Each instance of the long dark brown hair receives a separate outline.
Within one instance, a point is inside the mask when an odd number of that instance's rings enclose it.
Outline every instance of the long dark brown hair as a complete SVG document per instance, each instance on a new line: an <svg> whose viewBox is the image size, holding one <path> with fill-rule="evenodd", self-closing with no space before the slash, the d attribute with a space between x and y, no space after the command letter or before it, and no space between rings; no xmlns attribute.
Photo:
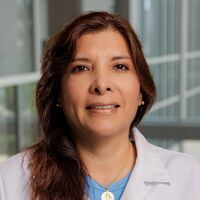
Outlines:
<svg viewBox="0 0 200 200"><path fill-rule="evenodd" d="M49 39L44 50L42 62L42 73L36 89L36 103L41 129L41 138L39 142L27 149L29 154L30 184L30 192L32 200L83 200L86 193L86 173L80 158L76 149L76 144L72 132L64 116L62 109L56 106L61 89L61 80L68 64L70 63L75 55L77 40L84 34L98 32L111 28L119 32L125 39L129 48L133 63L139 79L142 96L145 104L139 107L130 128L137 125L141 120L144 115L150 108L155 100L156 92L154 82L147 63L143 54L141 45L134 31L128 22L120 16L107 13L108 12L88 12L77 17L65 25L54 35Z"/></svg>

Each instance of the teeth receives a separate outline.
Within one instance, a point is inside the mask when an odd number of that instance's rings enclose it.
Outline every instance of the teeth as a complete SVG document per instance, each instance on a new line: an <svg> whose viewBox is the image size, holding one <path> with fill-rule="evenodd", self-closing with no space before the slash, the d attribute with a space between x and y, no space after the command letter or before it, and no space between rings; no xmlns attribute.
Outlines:
<svg viewBox="0 0 200 200"><path fill-rule="evenodd" d="M118 107L114 105L109 105L107 106L91 106L90 109L110 109Z"/></svg>

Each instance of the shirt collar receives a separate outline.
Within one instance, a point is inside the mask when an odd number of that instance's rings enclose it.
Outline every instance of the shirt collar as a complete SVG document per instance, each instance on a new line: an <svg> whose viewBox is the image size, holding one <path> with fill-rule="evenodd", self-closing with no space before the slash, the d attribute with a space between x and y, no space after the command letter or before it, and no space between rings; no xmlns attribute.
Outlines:
<svg viewBox="0 0 200 200"><path fill-rule="evenodd" d="M142 199L144 198L145 188L147 185L164 184L170 185L171 181L172 181L168 171L162 162L157 152L155 147L147 141L137 128L133 128L133 133L130 134L130 140L134 140L136 146L137 154L136 162L126 187L121 199L127 199L125 200L137 198L138 199Z"/></svg>
<svg viewBox="0 0 200 200"><path fill-rule="evenodd" d="M136 164L138 171L145 182L166 182L170 183L171 182L171 178L168 171L162 162L157 152L155 147L147 141L143 135L141 134L137 128L134 128L133 130L134 140L136 145L137 155Z"/></svg>

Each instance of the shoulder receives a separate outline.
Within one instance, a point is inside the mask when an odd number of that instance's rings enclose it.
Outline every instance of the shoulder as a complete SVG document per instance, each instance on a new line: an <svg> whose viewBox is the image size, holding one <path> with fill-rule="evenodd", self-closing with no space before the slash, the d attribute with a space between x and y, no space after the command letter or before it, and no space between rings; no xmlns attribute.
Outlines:
<svg viewBox="0 0 200 200"><path fill-rule="evenodd" d="M200 161L191 155L162 148L149 143L140 132L135 129L134 136L137 149L138 160L137 165L137 171L142 178L149 190L152 190L153 199L190 199L197 200L200 195L199 184L200 186Z"/></svg>
<svg viewBox="0 0 200 200"><path fill-rule="evenodd" d="M183 178L185 179L189 179L193 178L195 179L198 177L200 181L200 179L200 162L198 159L191 155L186 153L183 153L165 149L152 145L151 145L154 150L165 167L174 178L174 176L178 177L179 175Z"/></svg>
<svg viewBox="0 0 200 200"><path fill-rule="evenodd" d="M13 176L21 173L25 173L27 170L27 158L25 153L20 153L18 154L17 154L9 158L5 161L0 164L0 173L2 177L2 175L5 176L3 175L9 176Z"/></svg>
<svg viewBox="0 0 200 200"><path fill-rule="evenodd" d="M19 199L24 200L27 196L29 175L27 158L25 153L20 153L16 155L9 158L4 162L0 164L0 196L2 200L6 199L15 200ZM17 195L20 198L16 198Z"/></svg>
<svg viewBox="0 0 200 200"><path fill-rule="evenodd" d="M189 154L175 151L162 148L151 144L151 145L154 150L158 155L163 162L168 165L173 164L171 165L179 163L179 165L183 163L186 165L191 166L195 166L200 167L200 161L196 158L193 156Z"/></svg>
<svg viewBox="0 0 200 200"><path fill-rule="evenodd" d="M19 165L22 164L25 154L24 153L20 153L15 155L11 157L10 157L6 160L4 162L0 163L0 170L6 170L8 168L15 168Z"/></svg>
<svg viewBox="0 0 200 200"><path fill-rule="evenodd" d="M183 171L187 174L191 173L195 174L196 173L199 177L200 175L200 161L193 156L189 154L170 150L159 147L152 144L147 141L146 139L140 132L137 128L134 128L134 130L133 134L136 145L137 150L140 157L145 157L145 159L149 162L153 160L148 158L151 157L158 159L158 164L164 165L165 168L169 171L174 171L178 173Z"/></svg>

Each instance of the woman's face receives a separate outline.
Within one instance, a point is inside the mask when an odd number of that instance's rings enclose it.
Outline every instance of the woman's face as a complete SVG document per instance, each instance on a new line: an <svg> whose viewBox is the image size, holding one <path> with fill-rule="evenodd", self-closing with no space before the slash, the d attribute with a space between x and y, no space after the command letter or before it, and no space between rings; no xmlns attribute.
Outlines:
<svg viewBox="0 0 200 200"><path fill-rule="evenodd" d="M142 98L140 92L140 83L132 62L128 47L124 39L120 33L111 29L110 29L96 33L91 33L81 36L77 43L77 50L74 60L70 63L62 80L60 103L65 114L67 120L75 135L83 138L90 137L104 137L119 134L128 134L130 126L136 114L139 105L141 105Z"/></svg>

